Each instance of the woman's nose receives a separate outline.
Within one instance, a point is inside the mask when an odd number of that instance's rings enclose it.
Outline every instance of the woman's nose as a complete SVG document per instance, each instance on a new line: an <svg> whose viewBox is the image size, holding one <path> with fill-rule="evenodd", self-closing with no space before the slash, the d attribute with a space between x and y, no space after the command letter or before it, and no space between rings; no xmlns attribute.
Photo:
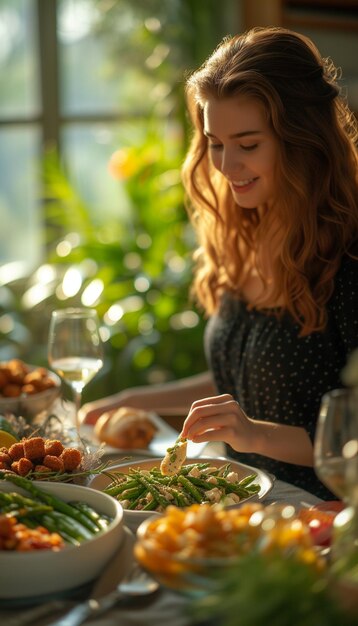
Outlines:
<svg viewBox="0 0 358 626"><path fill-rule="evenodd" d="M229 178L235 173L242 168L242 164L237 154L234 154L233 150L228 149L224 149L222 152L221 167L221 171L223 175Z"/></svg>

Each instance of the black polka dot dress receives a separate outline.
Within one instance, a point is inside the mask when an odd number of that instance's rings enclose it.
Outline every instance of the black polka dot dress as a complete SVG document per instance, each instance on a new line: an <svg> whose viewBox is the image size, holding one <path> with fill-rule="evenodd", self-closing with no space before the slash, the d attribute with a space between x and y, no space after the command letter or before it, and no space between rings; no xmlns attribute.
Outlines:
<svg viewBox="0 0 358 626"><path fill-rule="evenodd" d="M255 310L248 310L244 302L225 296L219 314L210 319L206 327L205 342L208 361L212 370L218 393L231 393L249 417L261 420L304 427L313 441L321 398L329 390L342 386L340 375L350 352L358 346L358 262L345 258L336 277L334 293L328 304L328 324L324 332L311 334L305 337L299 337L299 328L288 315L279 320L274 315ZM278 478L305 489L324 499L336 499L319 480L312 468L281 462L256 454L239 453L228 447L229 456L272 473Z"/></svg>

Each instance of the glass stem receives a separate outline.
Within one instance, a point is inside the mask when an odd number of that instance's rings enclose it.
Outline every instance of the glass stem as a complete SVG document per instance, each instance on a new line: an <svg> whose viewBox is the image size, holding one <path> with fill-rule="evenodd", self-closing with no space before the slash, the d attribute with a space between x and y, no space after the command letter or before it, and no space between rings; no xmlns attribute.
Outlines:
<svg viewBox="0 0 358 626"><path fill-rule="evenodd" d="M82 397L82 392L77 389L73 388L73 394L75 409L75 430L76 428L77 437L80 443L82 442L80 434L80 429L79 412L81 407Z"/></svg>

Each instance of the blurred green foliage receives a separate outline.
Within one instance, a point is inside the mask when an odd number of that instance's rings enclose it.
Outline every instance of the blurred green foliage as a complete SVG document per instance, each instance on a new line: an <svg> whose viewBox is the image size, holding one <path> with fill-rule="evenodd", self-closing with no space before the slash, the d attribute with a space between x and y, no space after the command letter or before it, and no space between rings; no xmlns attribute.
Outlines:
<svg viewBox="0 0 358 626"><path fill-rule="evenodd" d="M98 18L94 26L93 36L111 38L113 56L107 70L118 80L118 61L125 52L126 63L132 64L134 86L137 72L149 77L152 83L162 85L161 96L145 111L146 129L144 139L120 147L114 167L123 199L114 218L102 220L100 208L93 209L82 199L66 171L66 165L55 152L49 152L43 160L47 258L32 276L0 285L0 359L17 356L35 364L47 364L46 347L48 326L51 312L54 308L82 305L95 307L102 321L106 352L106 365L84 392L84 400L108 394L125 387L173 379L199 372L206 368L203 346L204 320L189 298L192 269L191 253L195 244L185 210L180 171L189 137L186 118L183 88L185 74L198 66L226 32L232 22L235 1L197 0L115 0L111 2L97 0ZM146 94L137 94L132 86L138 104L145 101ZM71 288L77 281L79 288Z"/></svg>
<svg viewBox="0 0 358 626"><path fill-rule="evenodd" d="M120 151L124 159L121 166L123 173L130 172L129 176L120 181L127 195L128 205L111 224L107 221L100 225L91 216L69 183L57 162L56 155L49 155L45 165L45 178L47 187L50 247L49 262L57 268L57 278L53 286L60 298L55 302L55 294L51 297L53 306L70 306L76 304L95 306L106 327L107 369L91 385L92 394L107 392L135 384L158 382L204 370L205 366L202 345L202 319L189 300L189 287L192 273L191 253L194 241L183 205L183 193L178 166L178 155L171 157L166 149L167 138L162 133L162 125L153 122L142 145L129 147ZM81 287L74 296L61 301L61 290L66 274L71 268L80 273ZM60 256L61 250L66 250L65 256Z"/></svg>

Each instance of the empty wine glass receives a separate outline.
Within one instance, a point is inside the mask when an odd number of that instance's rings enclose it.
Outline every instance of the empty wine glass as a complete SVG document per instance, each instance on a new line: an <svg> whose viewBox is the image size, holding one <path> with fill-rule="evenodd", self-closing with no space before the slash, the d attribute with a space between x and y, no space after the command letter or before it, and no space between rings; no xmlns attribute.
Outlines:
<svg viewBox="0 0 358 626"><path fill-rule="evenodd" d="M103 350L99 330L99 322L97 313L94 309L80 308L67 308L60 310L52 311L48 341L48 360L51 367L72 388L75 406L75 426L77 435L80 441L79 425L79 411L81 404L83 388L95 375L103 365Z"/></svg>
<svg viewBox="0 0 358 626"><path fill-rule="evenodd" d="M325 394L322 399L319 414L314 446L314 455L315 471L320 479L336 496L347 504L358 504L358 391L354 389L335 389Z"/></svg>

